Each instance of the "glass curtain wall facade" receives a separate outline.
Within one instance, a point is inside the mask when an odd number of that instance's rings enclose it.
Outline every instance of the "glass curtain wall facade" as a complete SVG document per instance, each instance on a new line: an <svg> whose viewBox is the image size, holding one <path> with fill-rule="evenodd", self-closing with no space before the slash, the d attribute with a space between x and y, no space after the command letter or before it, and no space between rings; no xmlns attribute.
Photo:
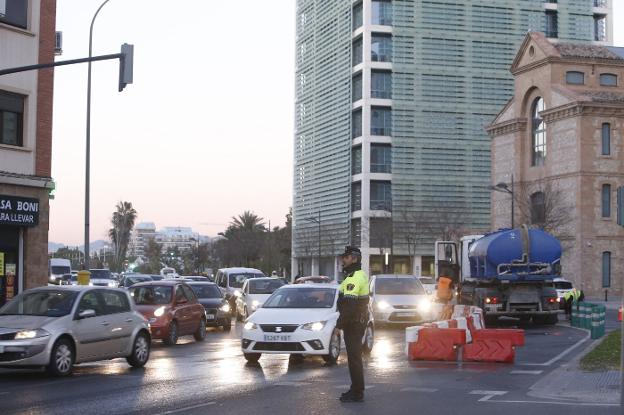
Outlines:
<svg viewBox="0 0 624 415"><path fill-rule="evenodd" d="M417 272L428 270L434 242L443 228L461 228L465 233L487 231L490 226L490 143L485 128L513 94L513 81L509 69L518 48L528 30L546 32L563 40L593 41L595 37L595 15L600 12L609 26L610 9L595 9L594 0L569 0L555 3L538 0L339 0L297 0L297 61L295 159L293 219L293 273L305 274L338 268L334 256L348 243L361 246L365 271L370 271L371 258L389 253L391 257L403 258L400 269ZM313 219L321 210L321 265L315 257L318 253L318 225ZM383 271L392 272L395 267L391 264Z"/></svg>

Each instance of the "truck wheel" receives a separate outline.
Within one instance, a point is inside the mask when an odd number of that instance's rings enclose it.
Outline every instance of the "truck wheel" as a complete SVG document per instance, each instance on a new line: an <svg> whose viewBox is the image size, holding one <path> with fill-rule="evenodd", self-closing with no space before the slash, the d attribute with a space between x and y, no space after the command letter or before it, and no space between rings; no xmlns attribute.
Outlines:
<svg viewBox="0 0 624 415"><path fill-rule="evenodd" d="M539 315L532 317L533 324L538 325L542 325L546 324L546 320L547 316Z"/></svg>
<svg viewBox="0 0 624 415"><path fill-rule="evenodd" d="M557 324L558 320L558 314L550 314L552 315L548 315L545 319L545 324L549 325L553 325Z"/></svg>
<svg viewBox="0 0 624 415"><path fill-rule="evenodd" d="M257 363L259 360L261 356L261 353L243 353L246 360L250 363Z"/></svg>

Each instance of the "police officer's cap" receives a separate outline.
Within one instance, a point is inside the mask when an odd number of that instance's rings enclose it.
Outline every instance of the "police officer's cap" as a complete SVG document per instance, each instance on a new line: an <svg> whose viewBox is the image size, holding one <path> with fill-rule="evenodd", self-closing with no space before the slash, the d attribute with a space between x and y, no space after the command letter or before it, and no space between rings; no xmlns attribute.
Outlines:
<svg viewBox="0 0 624 415"><path fill-rule="evenodd" d="M345 252L340 255L342 257L344 257L352 255L359 257L363 256L362 255L360 249L356 247L350 246L346 246L345 248Z"/></svg>

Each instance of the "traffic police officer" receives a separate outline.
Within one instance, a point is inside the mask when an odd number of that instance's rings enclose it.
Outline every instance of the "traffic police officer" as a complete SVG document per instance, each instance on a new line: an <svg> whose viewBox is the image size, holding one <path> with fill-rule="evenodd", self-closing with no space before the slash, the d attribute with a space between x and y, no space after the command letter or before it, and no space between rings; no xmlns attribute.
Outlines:
<svg viewBox="0 0 624 415"><path fill-rule="evenodd" d="M361 270L361 251L355 247L347 246L341 257L345 278L339 288L338 308L340 315L337 324L337 329L342 329L347 352L351 386L349 390L341 395L340 402L361 402L364 398L364 379L362 357L362 342L369 316L368 306L369 300L369 280L365 272Z"/></svg>

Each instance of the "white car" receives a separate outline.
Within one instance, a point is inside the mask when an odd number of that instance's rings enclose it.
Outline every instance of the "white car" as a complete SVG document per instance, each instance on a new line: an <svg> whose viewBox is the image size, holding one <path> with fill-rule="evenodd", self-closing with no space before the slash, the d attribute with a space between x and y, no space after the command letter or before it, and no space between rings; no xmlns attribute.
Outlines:
<svg viewBox="0 0 624 415"><path fill-rule="evenodd" d="M114 288L114 287L118 287L118 282L113 276L109 269L90 269L90 280L89 285L94 286L102 286Z"/></svg>
<svg viewBox="0 0 624 415"><path fill-rule="evenodd" d="M565 303L563 299L564 295L569 292L573 290L573 286L571 282L563 278L555 278L553 281L555 290L556 289L558 298L560 303L560 308L565 308Z"/></svg>
<svg viewBox="0 0 624 415"><path fill-rule="evenodd" d="M432 277L420 276L422 277L418 277L425 290L426 294L435 297L437 289L437 285L435 280L436 279Z"/></svg>
<svg viewBox="0 0 624 415"><path fill-rule="evenodd" d="M432 300L417 277L409 275L383 274L385 275L374 275L371 279L370 285L371 301L375 324L382 323L420 323L429 321L433 318L432 313Z"/></svg>
<svg viewBox="0 0 624 415"><path fill-rule="evenodd" d="M268 278L255 278L246 280L240 292L236 299L236 320L241 321L245 320L265 302L275 290L286 284L282 279Z"/></svg>
<svg viewBox="0 0 624 415"><path fill-rule="evenodd" d="M242 348L245 358L250 362L257 362L263 353L272 354L319 355L328 363L335 363L341 352L342 333L335 329L339 314L337 309L338 289L337 284L296 284L284 286L275 291L260 308L247 319L242 332ZM363 339L364 352L368 352L372 349L374 338L373 323L369 320Z"/></svg>

